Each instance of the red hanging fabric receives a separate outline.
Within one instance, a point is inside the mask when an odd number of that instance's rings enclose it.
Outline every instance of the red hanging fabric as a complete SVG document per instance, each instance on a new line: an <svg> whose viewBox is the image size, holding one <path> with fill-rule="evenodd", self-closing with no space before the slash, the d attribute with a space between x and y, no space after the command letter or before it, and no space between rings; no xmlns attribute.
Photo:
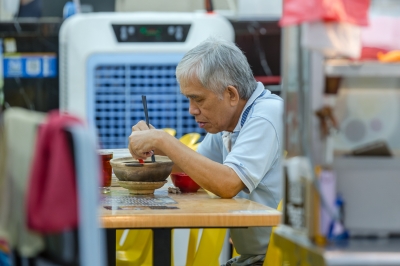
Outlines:
<svg viewBox="0 0 400 266"><path fill-rule="evenodd" d="M68 125L79 124L84 124L79 118L65 114L60 115L58 111L52 111L48 115L44 124L39 127L39 128L29 182L27 200L26 204L27 208L27 223L29 228L36 231L44 233L53 233L60 232L66 229L76 228L78 224L77 199L76 177L71 145L64 130Z"/></svg>
<svg viewBox="0 0 400 266"><path fill-rule="evenodd" d="M279 23L282 26L286 26L299 24L305 22L321 20L324 21L345 22L362 26L368 25L368 11L370 3L370 0L284 0L282 17Z"/></svg>

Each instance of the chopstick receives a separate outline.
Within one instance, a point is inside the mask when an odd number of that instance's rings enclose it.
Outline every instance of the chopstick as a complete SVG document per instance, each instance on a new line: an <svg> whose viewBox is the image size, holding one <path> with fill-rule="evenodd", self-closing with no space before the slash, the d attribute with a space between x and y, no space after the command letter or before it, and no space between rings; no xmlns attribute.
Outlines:
<svg viewBox="0 0 400 266"><path fill-rule="evenodd" d="M145 116L146 122L146 123L150 130L149 120L148 113L147 103L146 96L144 95L142 95L142 101L144 109ZM155 162L155 158L154 153L151 157L152 162Z"/></svg>

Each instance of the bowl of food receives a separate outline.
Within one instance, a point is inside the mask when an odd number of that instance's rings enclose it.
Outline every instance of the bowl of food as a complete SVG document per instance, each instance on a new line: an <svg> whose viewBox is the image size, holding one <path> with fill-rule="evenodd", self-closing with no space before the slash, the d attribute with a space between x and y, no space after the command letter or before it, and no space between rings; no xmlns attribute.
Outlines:
<svg viewBox="0 0 400 266"><path fill-rule="evenodd" d="M145 162L141 163L137 160L131 157L126 157L118 158L110 160L111 165L114 173L117 178L121 181L148 182L158 182L165 181L171 172L172 171L173 163L167 156L163 156L155 155L155 162L152 162L149 157Z"/></svg>
<svg viewBox="0 0 400 266"><path fill-rule="evenodd" d="M185 193L196 192L200 187L198 184L185 173L172 173L170 174L171 178L172 182L173 182L174 186L179 188L181 192Z"/></svg>

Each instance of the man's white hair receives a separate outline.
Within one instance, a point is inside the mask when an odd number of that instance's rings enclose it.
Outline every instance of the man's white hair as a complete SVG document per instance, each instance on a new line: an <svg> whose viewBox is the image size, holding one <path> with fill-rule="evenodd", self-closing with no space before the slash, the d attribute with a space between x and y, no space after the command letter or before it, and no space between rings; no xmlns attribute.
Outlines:
<svg viewBox="0 0 400 266"><path fill-rule="evenodd" d="M180 85L184 87L197 82L205 88L210 90L220 96L228 86L234 86L238 91L241 99L248 100L257 87L257 83L254 78L252 71L244 54L234 43L217 37L210 37L186 53L176 68L176 76Z"/></svg>

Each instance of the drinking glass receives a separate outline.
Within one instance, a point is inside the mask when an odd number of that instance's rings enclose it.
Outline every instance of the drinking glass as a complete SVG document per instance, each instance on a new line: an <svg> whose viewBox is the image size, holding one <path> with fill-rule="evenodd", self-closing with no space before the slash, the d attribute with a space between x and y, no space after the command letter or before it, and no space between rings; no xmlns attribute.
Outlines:
<svg viewBox="0 0 400 266"><path fill-rule="evenodd" d="M102 166L102 185L100 188L102 193L109 193L110 191L111 182L112 174L112 168L110 162L110 161L113 157L113 152L111 151L106 151L102 150L98 152L101 158Z"/></svg>

